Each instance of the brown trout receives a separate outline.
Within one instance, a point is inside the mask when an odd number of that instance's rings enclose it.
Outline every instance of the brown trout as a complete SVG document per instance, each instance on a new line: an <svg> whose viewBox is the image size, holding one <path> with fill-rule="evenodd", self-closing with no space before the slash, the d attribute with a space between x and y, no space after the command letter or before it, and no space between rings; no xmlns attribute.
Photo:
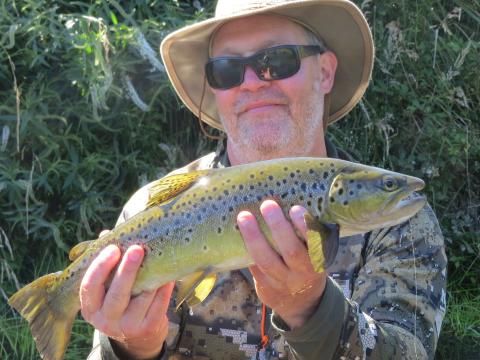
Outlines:
<svg viewBox="0 0 480 360"><path fill-rule="evenodd" d="M424 188L423 180L378 168L335 159L321 158L284 158L221 169L203 170L168 176L153 182L149 188L149 198L146 209L96 240L80 243L71 250L69 256L72 263L64 271L46 275L25 286L10 298L9 302L28 322L42 358L49 360L62 359L68 343L73 322L80 308L79 287L86 269L98 253L109 244L117 244L123 251L131 244L139 244L145 248L145 256L132 291L132 297L146 290L153 290L172 280L177 280L177 306L186 301L191 306L203 300L213 288L217 272L244 268L254 263L246 250L236 223L236 215L243 210L249 210L255 214L265 235L275 248L268 229L259 212L259 204L268 198L278 202L287 216L291 205L302 205L309 211L305 218L308 231L306 242L312 263L317 272L324 271L334 260L338 246L338 237L367 232L380 227L391 226L404 222L424 206L426 198L413 193ZM330 236L333 228L337 229L336 236Z"/></svg>

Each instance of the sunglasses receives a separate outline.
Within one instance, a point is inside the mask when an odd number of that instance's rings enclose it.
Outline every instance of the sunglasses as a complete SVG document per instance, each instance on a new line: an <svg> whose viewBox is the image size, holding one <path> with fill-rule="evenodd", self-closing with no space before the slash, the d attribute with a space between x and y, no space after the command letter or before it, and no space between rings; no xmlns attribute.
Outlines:
<svg viewBox="0 0 480 360"><path fill-rule="evenodd" d="M301 59L316 54L323 54L326 50L324 47L315 45L280 45L259 51L248 57L221 57L211 58L207 63L205 67L206 75L208 82L211 88L226 90L238 86L244 81L245 66L250 66L255 72L259 79L266 81L278 80L290 77L297 73L300 69Z"/></svg>

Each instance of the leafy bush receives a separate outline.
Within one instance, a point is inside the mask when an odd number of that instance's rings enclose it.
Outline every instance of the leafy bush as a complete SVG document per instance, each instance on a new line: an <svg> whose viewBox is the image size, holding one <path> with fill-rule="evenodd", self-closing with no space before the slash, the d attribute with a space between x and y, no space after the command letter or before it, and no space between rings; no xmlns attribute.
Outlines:
<svg viewBox="0 0 480 360"><path fill-rule="evenodd" d="M195 119L176 98L159 61L158 46L162 38L173 29L206 17L212 12L213 3L205 1L154 0L150 1L13 1L0 0L0 155L0 288L4 298L18 287L42 273L58 270L66 265L66 251L77 242L96 237L101 229L112 227L124 202L141 185L213 148L214 144L202 137ZM356 1L366 14L374 35L377 55L372 83L363 100L346 118L329 128L331 138L361 161L420 176L427 181L426 193L439 218L447 240L449 261L449 306L438 353L439 358L468 357L480 344L480 292L478 288L480 247L480 170L479 116L480 94L480 5L478 1L411 0L380 2ZM31 358L36 356L29 333L7 305L1 303L0 357ZM77 322L81 340L71 346L69 356L86 357L91 329Z"/></svg>

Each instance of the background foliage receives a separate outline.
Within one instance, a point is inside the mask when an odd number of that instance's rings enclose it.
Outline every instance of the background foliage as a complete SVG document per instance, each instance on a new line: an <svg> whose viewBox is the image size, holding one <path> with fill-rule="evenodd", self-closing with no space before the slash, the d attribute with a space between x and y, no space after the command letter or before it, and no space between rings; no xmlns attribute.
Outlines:
<svg viewBox="0 0 480 360"><path fill-rule="evenodd" d="M175 97L157 54L159 42L171 30L205 17L212 12L213 5L210 1L142 0L120 1L94 0L88 1L0 0L0 293L0 358L29 359L38 357L25 324L6 306L6 299L19 287L41 274L62 269L67 263L66 250L79 241L95 238L101 229L112 227L123 203L137 188L213 148L214 144L201 136L195 119ZM330 137L360 161L420 176L427 181L426 193L439 218L446 239L449 262L448 309L437 353L439 359L476 358L480 344L480 214L480 126L478 109L480 105L480 5L478 0L408 0L388 1L356 0L367 16L374 35L377 55L372 83L363 100L345 119L329 128ZM85 358L89 350L92 329L78 319L67 358Z"/></svg>

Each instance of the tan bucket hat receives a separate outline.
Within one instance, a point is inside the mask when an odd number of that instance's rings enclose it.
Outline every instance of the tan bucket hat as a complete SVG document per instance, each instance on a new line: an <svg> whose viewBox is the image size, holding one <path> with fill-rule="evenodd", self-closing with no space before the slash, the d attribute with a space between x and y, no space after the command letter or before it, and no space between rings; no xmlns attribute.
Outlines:
<svg viewBox="0 0 480 360"><path fill-rule="evenodd" d="M216 107L213 94L209 91L204 91L205 79L204 67L209 57L209 48L211 36L219 26L234 19L253 15L269 13L288 17L308 28L320 37L328 48L334 52L339 60L333 88L330 97L328 124L335 122L349 112L359 101L367 88L371 75L374 59L374 48L372 36L367 22L360 9L349 0L219 0L213 18L182 28L168 35L161 43L160 51L167 73L174 88L183 102L194 114L198 115L201 101L201 120L218 129L223 130ZM202 103L202 93L204 93L204 98Z"/></svg>

